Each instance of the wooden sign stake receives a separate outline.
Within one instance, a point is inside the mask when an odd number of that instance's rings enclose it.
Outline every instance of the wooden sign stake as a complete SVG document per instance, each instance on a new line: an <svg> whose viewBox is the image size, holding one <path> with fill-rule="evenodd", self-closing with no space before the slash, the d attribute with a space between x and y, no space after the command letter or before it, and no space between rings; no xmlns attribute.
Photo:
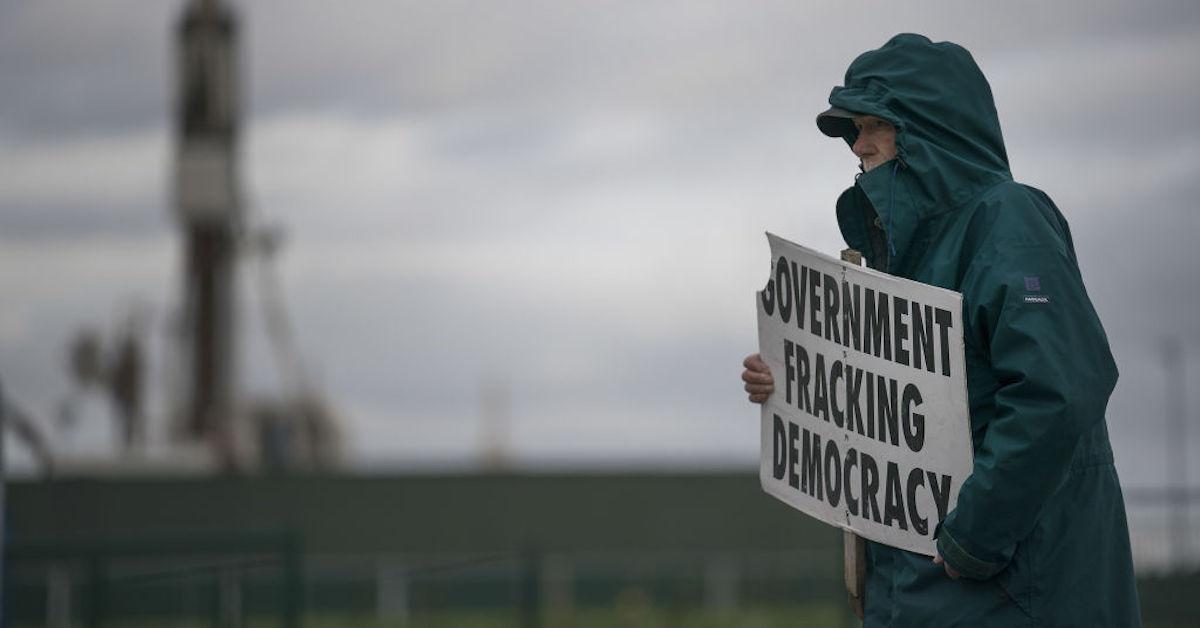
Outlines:
<svg viewBox="0 0 1200 628"><path fill-rule="evenodd" d="M849 604L853 612L860 620L864 619L866 567L865 540L850 530L844 530L844 578L847 591ZM862 254L854 249L846 249L841 252L841 260L862 266Z"/></svg>

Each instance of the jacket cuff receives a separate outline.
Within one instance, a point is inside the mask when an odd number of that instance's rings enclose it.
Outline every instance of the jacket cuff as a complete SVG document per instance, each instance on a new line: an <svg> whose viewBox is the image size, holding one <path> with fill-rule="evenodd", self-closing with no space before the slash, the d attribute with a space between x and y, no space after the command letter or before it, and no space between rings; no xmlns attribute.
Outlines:
<svg viewBox="0 0 1200 628"><path fill-rule="evenodd" d="M937 550L947 564L964 577L975 580L986 580L996 575L1006 567L1004 563L983 560L971 554L958 543L946 528L940 524L934 534L937 539Z"/></svg>

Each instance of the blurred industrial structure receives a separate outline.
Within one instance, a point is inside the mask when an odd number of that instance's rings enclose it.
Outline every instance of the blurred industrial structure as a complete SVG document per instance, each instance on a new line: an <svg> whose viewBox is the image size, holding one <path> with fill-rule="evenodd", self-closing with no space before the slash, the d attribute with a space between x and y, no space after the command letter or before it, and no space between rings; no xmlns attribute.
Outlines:
<svg viewBox="0 0 1200 628"><path fill-rule="evenodd" d="M335 467L342 461L342 427L330 402L313 383L299 354L274 264L283 239L280 227L264 225L248 210L240 180L239 151L241 116L237 17L224 0L188 0L176 29L175 160L172 190L173 214L180 233L182 269L179 310L162 325L151 324L152 312L135 306L112 337L95 328L81 329L68 347L68 367L75 388L67 393L56 418L60 429L76 428L82 419L78 407L88 394L106 398L117 436L113 456L84 459L55 454L53 443L21 409L13 404L9 422L30 448L44 473L54 468L67 473L194 471L312 470ZM239 361L243 336L239 332L238 279L243 269L252 270L263 322L281 389L270 398L249 398L239 386ZM151 331L166 329L165 406L157 415L148 406ZM149 422L167 423L168 447L147 448Z"/></svg>
<svg viewBox="0 0 1200 628"><path fill-rule="evenodd" d="M220 467L231 470L259 464L272 468L315 468L337 463L340 437L331 407L309 382L294 346L290 325L270 267L279 244L278 230L254 227L246 217L239 181L238 150L240 115L236 18L220 0L194 0L186 6L178 31L179 47L175 189L176 214L184 239L184 294L181 329L185 364L184 393L177 411L177 433L185 441L206 442ZM291 388L277 401L249 403L239 397L237 385L236 267L246 252L259 257L264 316L283 381Z"/></svg>
<svg viewBox="0 0 1200 628"><path fill-rule="evenodd" d="M179 429L186 438L210 442L224 466L237 464L234 412L235 408L235 270L241 236L245 229L238 175L239 102L236 24L232 13L216 0L189 2L180 24L176 132L175 206L184 242L184 298L182 315L186 372L186 385Z"/></svg>

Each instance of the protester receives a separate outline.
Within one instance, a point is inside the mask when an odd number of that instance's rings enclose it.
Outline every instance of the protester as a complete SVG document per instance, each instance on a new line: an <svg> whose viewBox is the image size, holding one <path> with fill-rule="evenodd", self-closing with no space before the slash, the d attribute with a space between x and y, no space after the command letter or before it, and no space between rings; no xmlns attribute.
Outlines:
<svg viewBox="0 0 1200 628"><path fill-rule="evenodd" d="M1104 331L1085 291L1067 222L1045 192L1013 181L989 84L968 51L955 44L905 33L858 57L829 97L831 108L817 117L818 128L828 136L844 139L861 161L862 172L836 202L838 223L848 246L863 253L873 269L961 292L974 466L950 512L936 529L937 557L929 557L868 541L865 627L1010 626L1140 626L1140 618L1124 506L1105 421L1105 409L1118 375ZM774 390L773 377L758 354L746 358L742 377L751 402L763 403Z"/></svg>

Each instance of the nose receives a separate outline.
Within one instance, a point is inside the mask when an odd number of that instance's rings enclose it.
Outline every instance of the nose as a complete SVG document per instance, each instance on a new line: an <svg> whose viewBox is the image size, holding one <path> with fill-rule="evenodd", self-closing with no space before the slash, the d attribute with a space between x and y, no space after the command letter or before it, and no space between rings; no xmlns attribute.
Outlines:
<svg viewBox="0 0 1200 628"><path fill-rule="evenodd" d="M857 156L861 158L867 157L875 154L876 151L873 144L865 139L865 133L860 133L852 146L852 152Z"/></svg>

